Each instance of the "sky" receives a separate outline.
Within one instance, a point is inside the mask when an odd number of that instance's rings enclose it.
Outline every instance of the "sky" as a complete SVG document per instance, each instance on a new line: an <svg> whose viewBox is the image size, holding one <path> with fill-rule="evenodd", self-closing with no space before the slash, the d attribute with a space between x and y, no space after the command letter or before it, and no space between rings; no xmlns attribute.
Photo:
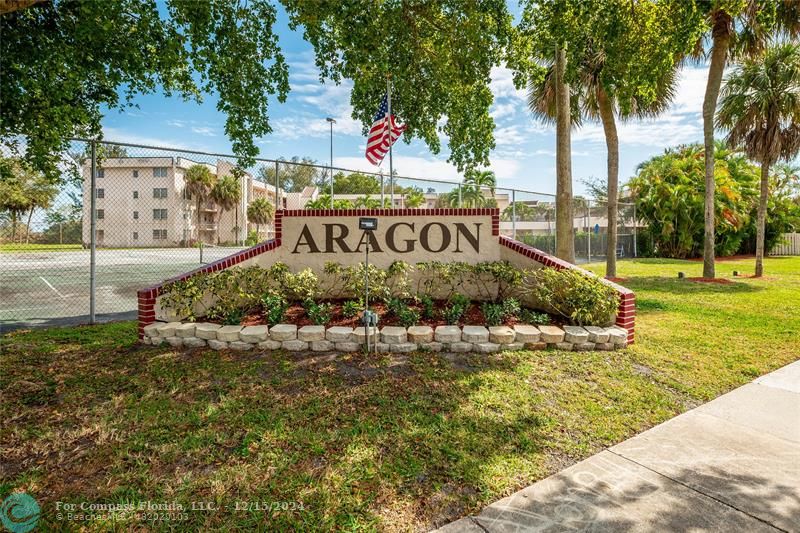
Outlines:
<svg viewBox="0 0 800 533"><path fill-rule="evenodd" d="M330 158L330 132L326 117L334 117L334 166L357 170L379 171L364 158L365 139L361 125L351 117L350 84L320 84L311 46L302 39L302 33L289 30L287 16L281 10L276 27L281 47L289 64L291 91L286 102L270 101L269 110L273 133L256 141L263 158L306 156L326 165ZM490 111L495 121L496 147L490 155L490 169L496 173L499 186L545 193L555 193L555 127L536 122L526 108L525 92L514 88L511 70L496 66L491 72L491 88L495 99ZM231 145L224 132L225 115L216 109L215 95L205 95L202 104L156 93L135 98L138 108L108 111L102 121L106 140L224 153L231 154ZM708 68L701 66L688 66L681 71L675 99L669 110L656 119L632 121L618 125L620 144L620 178L623 183L634 174L637 165L669 147L685 143L702 142L702 101ZM587 123L572 133L572 168L575 195L586 193L582 180L593 177L606 180L606 153L603 132L600 123ZM433 154L422 141L414 140L409 145L399 140L394 149L394 168L400 176L458 181L462 178L454 166L447 162L447 149L445 143L440 154ZM388 156L382 170L388 171Z"/></svg>

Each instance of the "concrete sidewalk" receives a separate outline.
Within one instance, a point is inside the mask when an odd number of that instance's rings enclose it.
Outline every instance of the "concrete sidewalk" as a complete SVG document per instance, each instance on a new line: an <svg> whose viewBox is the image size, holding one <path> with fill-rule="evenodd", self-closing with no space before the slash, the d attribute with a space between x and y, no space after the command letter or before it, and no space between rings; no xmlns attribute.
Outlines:
<svg viewBox="0 0 800 533"><path fill-rule="evenodd" d="M736 531L751 532L800 531L800 365L798 361L636 436L518 492L485 508L478 516L464 518L437 530L441 532L582 531L669 531Z"/></svg>

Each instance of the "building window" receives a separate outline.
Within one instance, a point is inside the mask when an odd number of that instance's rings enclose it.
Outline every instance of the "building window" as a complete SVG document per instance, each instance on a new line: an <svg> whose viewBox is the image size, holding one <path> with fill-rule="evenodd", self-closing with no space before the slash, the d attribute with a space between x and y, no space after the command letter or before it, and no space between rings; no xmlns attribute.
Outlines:
<svg viewBox="0 0 800 533"><path fill-rule="evenodd" d="M134 199L138 199L139 195L138 191L133 191L133 197Z"/></svg>
<svg viewBox="0 0 800 533"><path fill-rule="evenodd" d="M104 209L97 209L96 212L96 219L101 220L99 219L104 219Z"/></svg>
<svg viewBox="0 0 800 533"><path fill-rule="evenodd" d="M167 218L167 209L153 209L153 219L156 220L166 220Z"/></svg>
<svg viewBox="0 0 800 533"><path fill-rule="evenodd" d="M188 189L184 188L183 192L183 196L184 200L191 200L192 195L191 194Z"/></svg>
<svg viewBox="0 0 800 533"><path fill-rule="evenodd" d="M158 178L163 178L167 177L167 171L168 171L167 167L156 167L154 168L153 169L153 177Z"/></svg>
<svg viewBox="0 0 800 533"><path fill-rule="evenodd" d="M100 168L101 169L97 169L97 178L104 178L104 169Z"/></svg>
<svg viewBox="0 0 800 533"><path fill-rule="evenodd" d="M134 211L133 214L133 219L138 220L139 216L139 212L138 211Z"/></svg>
<svg viewBox="0 0 800 533"><path fill-rule="evenodd" d="M139 176L139 171L137 170L133 170L132 172L133 178L138 178Z"/></svg>
<svg viewBox="0 0 800 533"><path fill-rule="evenodd" d="M97 241L102 241L104 238L104 230L100 229L96 230L96 237Z"/></svg>
<svg viewBox="0 0 800 533"><path fill-rule="evenodd" d="M165 229L157 229L153 230L153 239L156 240L166 240L167 236L167 230Z"/></svg>
<svg viewBox="0 0 800 533"><path fill-rule="evenodd" d="M167 198L167 189L165 188L154 188L153 191L153 198Z"/></svg>
<svg viewBox="0 0 800 533"><path fill-rule="evenodd" d="M139 236L138 237L138 232L133 232L133 240L138 240Z"/></svg>
<svg viewBox="0 0 800 533"><path fill-rule="evenodd" d="M96 198L104 198L104 190L103 188L100 188L96 189Z"/></svg>

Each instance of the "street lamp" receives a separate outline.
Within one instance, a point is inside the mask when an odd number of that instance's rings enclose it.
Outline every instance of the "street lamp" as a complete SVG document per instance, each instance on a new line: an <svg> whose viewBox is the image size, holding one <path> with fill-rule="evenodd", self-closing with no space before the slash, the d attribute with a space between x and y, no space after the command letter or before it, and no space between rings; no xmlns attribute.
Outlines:
<svg viewBox="0 0 800 533"><path fill-rule="evenodd" d="M333 167L333 126L336 122L336 120L330 117L326 117L326 121L330 123L330 194L331 210L334 206L334 190Z"/></svg>

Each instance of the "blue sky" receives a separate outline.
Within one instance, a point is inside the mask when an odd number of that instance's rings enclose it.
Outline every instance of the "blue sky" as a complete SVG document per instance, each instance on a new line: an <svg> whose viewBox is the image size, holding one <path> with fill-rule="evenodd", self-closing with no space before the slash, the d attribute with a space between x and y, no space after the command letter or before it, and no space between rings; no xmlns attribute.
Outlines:
<svg viewBox="0 0 800 533"><path fill-rule="evenodd" d="M267 158L308 156L325 164L329 161L329 127L324 118L332 115L337 121L334 131L334 165L346 168L378 171L364 157L365 140L360 124L351 118L350 85L320 84L312 50L299 33L289 30L286 14L280 11L277 27L281 46L289 62L291 90L286 103L270 102L270 115L274 133L258 140L261 156ZM490 111L496 122L496 148L491 155L491 165L501 186L548 193L555 192L555 128L534 121L526 107L524 92L515 90L508 68L493 69L491 88L496 99ZM118 141L231 153L230 143L224 132L225 116L216 110L216 96L205 95L202 104L156 94L135 98L138 108L107 113L103 121L105 139ZM701 108L707 70L703 65L683 68L675 100L669 110L657 119L620 124L620 177L623 182L633 175L639 163L673 145L702 141ZM588 123L572 133L573 176L576 195L585 191L580 180L592 176L605 179L606 155L603 133L600 124ZM459 181L459 173L447 161L446 145L439 155L432 154L424 143L416 140L408 145L399 141L394 148L394 166L399 175Z"/></svg>

